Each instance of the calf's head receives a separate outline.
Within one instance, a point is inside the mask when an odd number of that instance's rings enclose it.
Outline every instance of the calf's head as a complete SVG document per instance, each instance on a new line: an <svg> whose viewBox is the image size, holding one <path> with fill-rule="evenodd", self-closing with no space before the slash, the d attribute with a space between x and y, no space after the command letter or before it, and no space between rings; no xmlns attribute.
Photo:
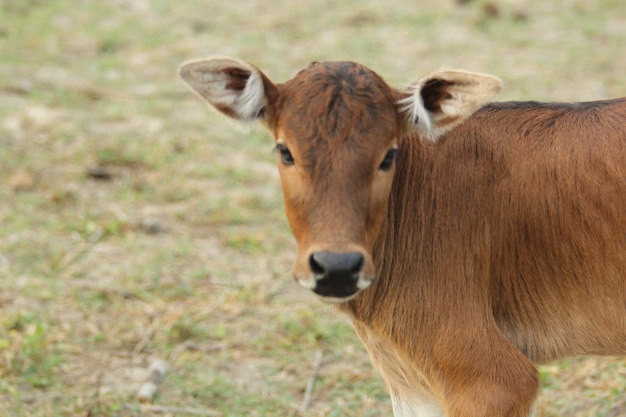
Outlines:
<svg viewBox="0 0 626 417"><path fill-rule="evenodd" d="M501 87L500 81L491 76L460 71L441 71L428 74L403 90L392 89L374 72L359 64L348 62L314 63L286 83L276 84L254 66L236 59L219 57L188 62L181 67L180 74L190 87L216 109L229 117L243 121L260 120L273 133L276 144L278 164L288 220L298 244L298 252L294 268L294 278L326 301L344 303L368 287L376 277L371 253L388 208L387 203L396 170L396 159L402 156L403 140L436 140L444 133L457 125L488 101ZM403 138L411 130L418 134Z"/></svg>

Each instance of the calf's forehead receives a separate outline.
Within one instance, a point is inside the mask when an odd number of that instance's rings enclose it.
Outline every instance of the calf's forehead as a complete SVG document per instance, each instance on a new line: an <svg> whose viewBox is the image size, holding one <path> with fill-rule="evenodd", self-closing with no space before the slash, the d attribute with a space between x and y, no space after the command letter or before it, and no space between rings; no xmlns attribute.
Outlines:
<svg viewBox="0 0 626 417"><path fill-rule="evenodd" d="M342 144L384 146L399 135L401 125L396 104L400 95L385 83L383 79L374 72L359 64L350 62L327 62L314 64L299 73L291 80L281 86L276 111L276 130L281 131L303 146L309 143L327 142L328 146L338 146Z"/></svg>

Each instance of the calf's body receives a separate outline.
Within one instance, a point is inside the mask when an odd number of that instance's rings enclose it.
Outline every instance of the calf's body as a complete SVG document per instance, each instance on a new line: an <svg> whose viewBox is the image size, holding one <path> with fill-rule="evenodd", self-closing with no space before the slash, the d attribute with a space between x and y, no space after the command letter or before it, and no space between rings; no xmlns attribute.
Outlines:
<svg viewBox="0 0 626 417"><path fill-rule="evenodd" d="M500 81L490 76L459 71L441 71L425 75L407 89L394 90L372 71L356 63L325 63L312 65L284 84L274 84L254 66L232 58L214 58L186 63L181 69L181 77L216 109L239 120L261 119L274 135L279 155L278 163L288 220L298 244L293 278L350 316L356 331L388 384L396 417L526 417L531 415L539 380L534 364L576 354L626 355L626 100L571 104L509 103L485 104L500 88Z"/></svg>
<svg viewBox="0 0 626 417"><path fill-rule="evenodd" d="M487 105L435 143L405 139L392 187L387 218L373 253L379 278L357 298L339 307L351 316L358 333L397 399L394 404L420 404L422 414L405 413L400 415L440 415L434 403L444 404L449 415L486 416L524 415L537 389L537 376L532 362L543 362L577 354L624 355L626 347L626 100L569 105L530 103L499 103ZM473 402L480 396L485 410L471 411ZM518 415L510 408L518 406L521 410Z"/></svg>

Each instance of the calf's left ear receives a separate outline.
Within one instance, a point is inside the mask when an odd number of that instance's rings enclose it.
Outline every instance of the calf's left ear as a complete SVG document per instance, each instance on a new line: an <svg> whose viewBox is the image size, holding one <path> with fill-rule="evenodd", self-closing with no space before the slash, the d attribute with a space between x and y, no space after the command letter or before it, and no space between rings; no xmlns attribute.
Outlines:
<svg viewBox="0 0 626 417"><path fill-rule="evenodd" d="M400 101L401 109L408 118L409 125L417 129L421 136L431 141L435 141L446 132L459 124L481 107L491 100L491 98L501 90L502 82L494 76L458 70L443 70L427 74L414 83L404 92L405 98Z"/></svg>
<svg viewBox="0 0 626 417"><path fill-rule="evenodd" d="M242 121L247 121L262 118L269 102L276 93L276 88L267 77L252 65L234 58L222 57L212 57L212 58L190 61L181 66L179 72L180 77L199 95L218 111L232 118Z"/></svg>

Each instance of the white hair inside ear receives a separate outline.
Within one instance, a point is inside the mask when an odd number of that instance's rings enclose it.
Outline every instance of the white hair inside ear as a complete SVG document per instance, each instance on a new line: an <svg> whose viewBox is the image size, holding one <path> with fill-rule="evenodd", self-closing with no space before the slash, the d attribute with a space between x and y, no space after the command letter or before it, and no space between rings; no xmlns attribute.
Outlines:
<svg viewBox="0 0 626 417"><path fill-rule="evenodd" d="M415 128L428 139L431 140L430 133L432 130L432 124L431 117L425 107L421 95L417 93L414 93L409 95L405 98L399 101L400 109L402 112L406 113L408 119L409 125Z"/></svg>
<svg viewBox="0 0 626 417"><path fill-rule="evenodd" d="M263 110L266 106L266 99L264 91L262 79L258 71L252 71L247 81L245 87L239 96L235 100L233 106L242 120L250 120L258 118Z"/></svg>

